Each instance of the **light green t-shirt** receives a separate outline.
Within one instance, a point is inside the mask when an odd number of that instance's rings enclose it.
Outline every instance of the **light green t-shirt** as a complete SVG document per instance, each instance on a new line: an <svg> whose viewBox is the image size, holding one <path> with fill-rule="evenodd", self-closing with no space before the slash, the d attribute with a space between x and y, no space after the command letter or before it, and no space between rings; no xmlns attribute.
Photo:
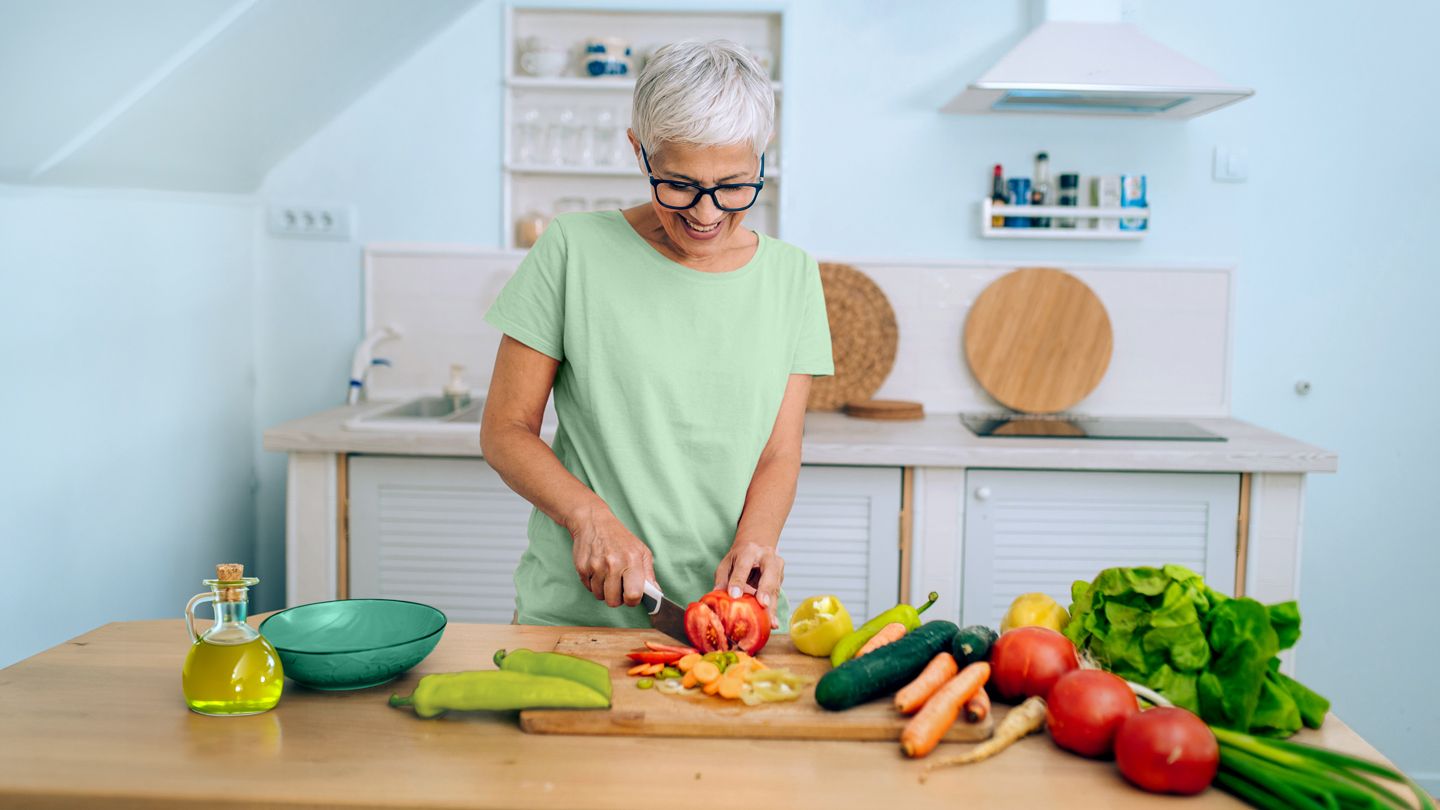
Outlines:
<svg viewBox="0 0 1440 810"><path fill-rule="evenodd" d="M657 579L667 597L684 605L712 588L715 569L731 545L752 475L773 427L790 373L833 374L829 329L817 262L802 250L761 234L754 258L737 270L720 273L699 272L666 258L634 230L619 211L565 214L551 222L484 318L519 342L560 361L552 392L559 422L552 448L565 467L604 500L616 516L652 550ZM609 608L584 588L575 570L570 533L537 509L528 523L529 543L515 574L517 615L520 623L644 627L649 622L641 607Z"/></svg>

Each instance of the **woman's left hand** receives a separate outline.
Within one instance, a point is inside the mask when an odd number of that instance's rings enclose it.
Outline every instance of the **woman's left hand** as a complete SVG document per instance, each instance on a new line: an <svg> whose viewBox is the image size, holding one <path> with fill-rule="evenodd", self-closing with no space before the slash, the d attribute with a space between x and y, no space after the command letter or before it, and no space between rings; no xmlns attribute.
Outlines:
<svg viewBox="0 0 1440 810"><path fill-rule="evenodd" d="M778 628L778 618L775 612L779 589L783 579L784 563L774 546L748 541L737 541L720 563L715 573L715 590L727 590L731 596L736 598L746 593L754 594L769 615L772 629ZM758 571L758 580L754 576Z"/></svg>

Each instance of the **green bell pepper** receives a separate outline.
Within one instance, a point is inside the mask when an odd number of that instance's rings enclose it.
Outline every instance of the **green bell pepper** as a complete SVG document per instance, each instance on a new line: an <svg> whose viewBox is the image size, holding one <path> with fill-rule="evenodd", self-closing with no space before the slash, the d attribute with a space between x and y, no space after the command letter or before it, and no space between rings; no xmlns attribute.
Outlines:
<svg viewBox="0 0 1440 810"><path fill-rule="evenodd" d="M861 627L842 638L835 646L830 655L831 665L837 667L849 660L875 635L888 624L900 623L906 627L907 632L917 629L921 623L919 615L933 605L939 596L937 592L930 592L927 602L918 608L905 604L900 604L887 610L865 622Z"/></svg>

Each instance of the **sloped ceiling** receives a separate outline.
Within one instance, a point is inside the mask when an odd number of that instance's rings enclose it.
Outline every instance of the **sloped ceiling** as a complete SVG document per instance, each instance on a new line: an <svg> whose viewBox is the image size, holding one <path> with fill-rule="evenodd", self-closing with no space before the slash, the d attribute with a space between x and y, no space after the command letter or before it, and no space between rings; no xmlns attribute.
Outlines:
<svg viewBox="0 0 1440 810"><path fill-rule="evenodd" d="M0 182L235 192L253 192L273 165L479 0L0 0Z"/></svg>

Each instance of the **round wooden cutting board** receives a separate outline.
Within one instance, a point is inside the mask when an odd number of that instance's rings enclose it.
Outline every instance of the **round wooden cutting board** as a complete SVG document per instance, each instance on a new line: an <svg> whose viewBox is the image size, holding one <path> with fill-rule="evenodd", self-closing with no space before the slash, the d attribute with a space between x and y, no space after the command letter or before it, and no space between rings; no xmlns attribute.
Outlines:
<svg viewBox="0 0 1440 810"><path fill-rule="evenodd" d="M833 376L815 378L811 385L807 409L817 411L836 411L851 402L869 400L881 386L893 367L898 345L898 329L894 310L880 288L864 273L850 265L822 262L819 266L830 328L835 372Z"/></svg>
<svg viewBox="0 0 1440 810"><path fill-rule="evenodd" d="M970 369L983 388L1004 406L1025 413L1052 413L1069 409L1090 393L1100 383L1111 359L1113 336L1110 322L1103 304L1090 288L1073 276L1052 268L1023 268L1005 275L984 289L968 313L964 328L964 351Z"/></svg>

